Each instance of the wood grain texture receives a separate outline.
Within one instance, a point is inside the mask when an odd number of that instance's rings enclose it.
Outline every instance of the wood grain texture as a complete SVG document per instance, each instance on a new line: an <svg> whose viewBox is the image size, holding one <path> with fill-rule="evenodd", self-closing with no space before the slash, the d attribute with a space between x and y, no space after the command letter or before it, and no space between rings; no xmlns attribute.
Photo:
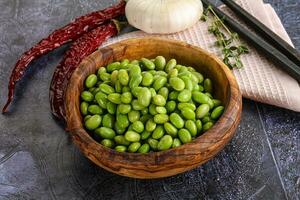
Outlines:
<svg viewBox="0 0 300 200"><path fill-rule="evenodd" d="M201 49L181 42L154 38L147 38L126 40L101 49L97 51L85 59L74 73L69 83L66 100L67 119L68 129L72 134L73 141L83 152L88 158L98 165L112 172L125 176L140 178L155 178L171 176L194 168L210 159L214 156L227 144L234 134L240 119L242 104L241 95L237 84L230 70L220 61L213 56ZM83 89L83 84L86 77L90 74L95 72L98 68L106 65L114 61L121 60L125 58L131 59L139 59L143 57L153 58L158 55L164 55L167 59L176 58L178 62L187 66L192 66L205 75L213 80L216 91L215 96L222 100L226 108L225 112L213 128L190 143L177 148L166 151L146 154L140 154L120 153L104 147L91 138L88 133L84 130L82 123L82 119L79 108L80 102L80 94Z"/></svg>

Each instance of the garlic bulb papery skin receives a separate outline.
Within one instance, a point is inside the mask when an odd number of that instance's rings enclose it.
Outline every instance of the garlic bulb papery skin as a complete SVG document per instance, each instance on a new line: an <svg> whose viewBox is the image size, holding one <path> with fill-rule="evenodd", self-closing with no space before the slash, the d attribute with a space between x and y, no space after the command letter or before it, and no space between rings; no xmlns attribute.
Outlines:
<svg viewBox="0 0 300 200"><path fill-rule="evenodd" d="M197 23L202 15L203 11L203 6L201 0L128 0L125 11L128 22L133 26L145 32L150 33L166 34L178 32L188 28L192 26Z"/></svg>

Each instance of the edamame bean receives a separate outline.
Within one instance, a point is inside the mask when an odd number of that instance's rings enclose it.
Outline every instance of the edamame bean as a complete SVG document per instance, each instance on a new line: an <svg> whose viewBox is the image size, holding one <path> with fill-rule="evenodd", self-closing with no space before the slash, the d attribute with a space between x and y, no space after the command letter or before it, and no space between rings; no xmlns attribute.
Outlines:
<svg viewBox="0 0 300 200"><path fill-rule="evenodd" d="M108 148L113 148L114 146L114 142L112 140L108 139L103 139L101 142L102 145Z"/></svg>
<svg viewBox="0 0 300 200"><path fill-rule="evenodd" d="M170 92L169 96L169 100L177 100L179 93L178 91L173 91L171 92Z"/></svg>
<svg viewBox="0 0 300 200"><path fill-rule="evenodd" d="M137 75L133 75L132 78L131 78L129 83L129 87L132 89L139 86L142 81L142 76L139 74L135 74Z"/></svg>
<svg viewBox="0 0 300 200"><path fill-rule="evenodd" d="M145 124L148 120L152 118L152 116L148 114L144 115L140 118L140 120L141 122Z"/></svg>
<svg viewBox="0 0 300 200"><path fill-rule="evenodd" d="M132 94L134 97L138 97L138 95L140 92L142 88L143 87L136 87L131 90Z"/></svg>
<svg viewBox="0 0 300 200"><path fill-rule="evenodd" d="M153 119L149 119L146 124L146 131L151 132L155 130L156 126L156 124Z"/></svg>
<svg viewBox="0 0 300 200"><path fill-rule="evenodd" d="M116 135L114 130L110 128L105 127L101 127L95 130L95 134L99 135L104 139L114 139L114 138Z"/></svg>
<svg viewBox="0 0 300 200"><path fill-rule="evenodd" d="M212 99L214 97L208 92L206 92L205 95L206 95L210 98Z"/></svg>
<svg viewBox="0 0 300 200"><path fill-rule="evenodd" d="M192 138L191 135L187 129L180 129L178 133L179 138L183 144L185 144L191 142Z"/></svg>
<svg viewBox="0 0 300 200"><path fill-rule="evenodd" d="M146 58L142 58L141 61L144 67L145 66L147 69L151 70L155 69L155 64L150 60Z"/></svg>
<svg viewBox="0 0 300 200"><path fill-rule="evenodd" d="M85 86L88 88L91 88L95 86L97 82L97 76L94 74L92 74L88 76L85 82Z"/></svg>
<svg viewBox="0 0 300 200"><path fill-rule="evenodd" d="M191 79L186 76L184 76L180 78L184 81L185 85L185 89L189 90L190 91L194 90L193 89L193 84Z"/></svg>
<svg viewBox="0 0 300 200"><path fill-rule="evenodd" d="M166 107L167 113L169 113L173 112L176 108L176 102L174 101L169 101L166 103Z"/></svg>
<svg viewBox="0 0 300 200"><path fill-rule="evenodd" d="M137 142L133 142L135 143L131 143L128 148L128 152L133 153L137 152L140 147L141 147L141 143Z"/></svg>
<svg viewBox="0 0 300 200"><path fill-rule="evenodd" d="M86 120L85 123L85 127L89 130L94 130L100 126L101 122L102 119L100 115L93 115L93 116Z"/></svg>
<svg viewBox="0 0 300 200"><path fill-rule="evenodd" d="M111 128L112 130L115 119L114 115L110 114L107 114L103 116L102 122L102 126L104 127Z"/></svg>
<svg viewBox="0 0 300 200"><path fill-rule="evenodd" d="M122 89L122 93L130 92L129 93L131 92L131 88L130 90L129 86L123 86Z"/></svg>
<svg viewBox="0 0 300 200"><path fill-rule="evenodd" d="M208 122L212 122L212 118L211 120L210 116L204 116L206 117L202 118L202 123L204 124Z"/></svg>
<svg viewBox="0 0 300 200"><path fill-rule="evenodd" d="M139 105L138 99L137 101L136 99L132 101L132 107L134 110L138 110L139 111L144 109L144 105L143 107L140 103Z"/></svg>
<svg viewBox="0 0 300 200"><path fill-rule="evenodd" d="M181 102L187 102L191 100L192 94L190 90L186 89L185 89L181 91L178 96L178 101Z"/></svg>
<svg viewBox="0 0 300 200"><path fill-rule="evenodd" d="M183 80L177 77L173 77L169 79L169 82L172 88L177 91L181 91L184 90L185 86L185 84Z"/></svg>
<svg viewBox="0 0 300 200"><path fill-rule="evenodd" d="M151 99L151 93L148 88L144 87L145 88L141 88L140 91L139 91L137 96L139 104L144 107L148 107L150 105Z"/></svg>
<svg viewBox="0 0 300 200"><path fill-rule="evenodd" d="M120 80L121 85L126 86L128 85L129 81L129 76L127 72L128 71L124 69L120 69L122 70L119 70L118 77L119 82Z"/></svg>
<svg viewBox="0 0 300 200"><path fill-rule="evenodd" d="M120 145L128 146L130 143L131 142L127 141L123 135L117 135L119 136L115 136L114 139L115 142Z"/></svg>
<svg viewBox="0 0 300 200"><path fill-rule="evenodd" d="M83 101L90 102L94 100L94 96L91 92L87 91L83 91L81 94L81 98Z"/></svg>
<svg viewBox="0 0 300 200"><path fill-rule="evenodd" d="M138 133L142 133L144 130L144 124L140 121L135 121L132 125L133 130L137 132Z"/></svg>
<svg viewBox="0 0 300 200"><path fill-rule="evenodd" d="M194 91L192 94L192 97L195 102L202 104L209 104L209 103L211 100L208 96L201 92Z"/></svg>
<svg viewBox="0 0 300 200"><path fill-rule="evenodd" d="M175 126L174 126L170 123L165 123L164 126L165 131L170 135L173 137L177 137L177 130Z"/></svg>
<svg viewBox="0 0 300 200"><path fill-rule="evenodd" d="M143 115L147 115L148 113L148 108L145 108L141 110L141 114Z"/></svg>
<svg viewBox="0 0 300 200"><path fill-rule="evenodd" d="M124 114L128 114L131 110L131 105L129 104L120 104L120 106L119 104L117 108L119 112L119 113Z"/></svg>
<svg viewBox="0 0 300 200"><path fill-rule="evenodd" d="M166 150L170 149L173 143L173 140L171 136L169 135L164 135L160 140L157 146L157 149L160 151Z"/></svg>
<svg viewBox="0 0 300 200"><path fill-rule="evenodd" d="M209 112L210 108L208 104L202 104L197 108L196 113L196 115L198 119L201 119L206 116Z"/></svg>
<svg viewBox="0 0 300 200"><path fill-rule="evenodd" d="M141 73L141 69L139 65L134 65L130 64L128 65L129 69L129 74L131 78L135 76L136 75L140 75Z"/></svg>
<svg viewBox="0 0 300 200"><path fill-rule="evenodd" d="M163 87L159 89L158 94L162 96L166 99L168 99L169 91L167 87Z"/></svg>
<svg viewBox="0 0 300 200"><path fill-rule="evenodd" d="M173 125L177 128L179 129L184 127L184 120L176 113L172 113L170 116L170 120Z"/></svg>
<svg viewBox="0 0 300 200"><path fill-rule="evenodd" d="M112 93L111 95L110 93L107 97L107 99L111 102L115 104L121 104L121 94L117 93Z"/></svg>
<svg viewBox="0 0 300 200"><path fill-rule="evenodd" d="M123 59L120 65L120 69L127 69L127 65L129 64L129 60L128 59L124 59L124 61Z"/></svg>
<svg viewBox="0 0 300 200"><path fill-rule="evenodd" d="M156 105L152 104L150 104L149 109L149 113L154 116L155 115L159 113L156 111Z"/></svg>
<svg viewBox="0 0 300 200"><path fill-rule="evenodd" d="M165 70L167 73L176 66L177 62L175 59L171 59L171 61L170 59L166 65Z"/></svg>
<svg viewBox="0 0 300 200"><path fill-rule="evenodd" d="M212 99L214 106L215 107L221 106L222 104L222 102L220 100L216 99Z"/></svg>
<svg viewBox="0 0 300 200"><path fill-rule="evenodd" d="M116 151L121 153L126 152L127 148L126 146L119 145L115 147L115 149Z"/></svg>
<svg viewBox="0 0 300 200"><path fill-rule="evenodd" d="M204 85L203 83L204 87L205 92L212 93L213 92L213 88L211 79L208 78L204 80Z"/></svg>
<svg viewBox="0 0 300 200"><path fill-rule="evenodd" d="M108 103L107 99L107 95L101 92L98 92L95 96L95 98L99 106L105 109L107 108L107 101Z"/></svg>
<svg viewBox="0 0 300 200"><path fill-rule="evenodd" d="M107 108L108 113L113 114L115 114L117 109L117 108L116 104L115 104L111 102L107 102L106 106Z"/></svg>
<svg viewBox="0 0 300 200"><path fill-rule="evenodd" d="M208 122L203 125L203 130L204 132L209 130L214 124L213 122Z"/></svg>
<svg viewBox="0 0 300 200"><path fill-rule="evenodd" d="M99 74L100 79L103 81L110 81L111 79L111 75L108 73L103 73Z"/></svg>
<svg viewBox="0 0 300 200"><path fill-rule="evenodd" d="M139 61L137 60L133 60L129 63L132 65L139 65Z"/></svg>
<svg viewBox="0 0 300 200"><path fill-rule="evenodd" d="M118 80L118 76L119 72L120 71L116 70L112 72L111 77L111 82L114 86L117 80Z"/></svg>
<svg viewBox="0 0 300 200"><path fill-rule="evenodd" d="M192 72L192 74L196 76L198 80L198 83L201 84L203 82L204 78L202 74L198 72Z"/></svg>
<svg viewBox="0 0 300 200"><path fill-rule="evenodd" d="M165 133L165 131L162 125L158 125L155 129L152 134L152 138L155 139L160 139Z"/></svg>
<svg viewBox="0 0 300 200"><path fill-rule="evenodd" d="M175 148L181 146L181 142L180 139L176 138L174 138L172 146L172 148Z"/></svg>
<svg viewBox="0 0 300 200"><path fill-rule="evenodd" d="M151 97L153 97L157 94L154 88L149 88L149 89L151 93Z"/></svg>
<svg viewBox="0 0 300 200"><path fill-rule="evenodd" d="M217 107L213 110L211 114L211 118L215 120L219 118L223 113L224 111L224 107L223 106L219 106Z"/></svg>
<svg viewBox="0 0 300 200"><path fill-rule="evenodd" d="M181 111L182 114L185 119L190 119L191 120L195 119L196 114L195 113L192 109L187 108L183 108Z"/></svg>
<svg viewBox="0 0 300 200"><path fill-rule="evenodd" d="M151 149L155 151L156 150L157 150L158 141L155 139L151 138L150 137L147 141L151 148Z"/></svg>
<svg viewBox="0 0 300 200"><path fill-rule="evenodd" d="M125 104L127 104L131 103L132 99L132 94L129 92L124 92L121 96L121 102Z"/></svg>
<svg viewBox="0 0 300 200"><path fill-rule="evenodd" d="M163 76L159 76L154 82L152 86L155 90L156 91L157 91L161 88L164 87L164 86L167 82L167 78Z"/></svg>
<svg viewBox="0 0 300 200"><path fill-rule="evenodd" d="M155 61L156 70L164 70L166 63L166 59L162 56L158 56L156 57L154 63Z"/></svg>
<svg viewBox="0 0 300 200"><path fill-rule="evenodd" d="M96 105L90 105L88 108L88 112L94 115L97 114L101 115L102 113L103 115L103 110L100 106Z"/></svg>
<svg viewBox="0 0 300 200"><path fill-rule="evenodd" d="M106 94L110 94L115 92L114 88L104 83L102 83L102 85L101 83L99 87L101 91L102 92Z"/></svg>
<svg viewBox="0 0 300 200"><path fill-rule="evenodd" d="M138 132L132 131L127 131L124 136L125 136L125 139L130 142L136 142L140 141L140 134L136 133Z"/></svg>
<svg viewBox="0 0 300 200"><path fill-rule="evenodd" d="M201 120L196 120L197 133L198 132L199 134L202 130L202 124Z"/></svg>
<svg viewBox="0 0 300 200"><path fill-rule="evenodd" d="M115 92L117 93L121 93L122 90L122 86L119 80L118 79L115 83Z"/></svg>
<svg viewBox="0 0 300 200"><path fill-rule="evenodd" d="M112 63L106 66L108 67L106 68L107 70L107 72L111 72L115 70L118 70L120 67L120 62L114 62Z"/></svg>
<svg viewBox="0 0 300 200"><path fill-rule="evenodd" d="M190 120L187 120L185 123L185 127L190 133L192 137L195 137L197 134L197 127L194 121Z"/></svg>
<svg viewBox="0 0 300 200"><path fill-rule="evenodd" d="M86 122L89 118L93 117L90 115L86 115L84 118L84 122Z"/></svg>
<svg viewBox="0 0 300 200"><path fill-rule="evenodd" d="M134 122L139 120L140 118L140 112L135 110L131 110L128 114L129 121L132 123L134 123Z"/></svg>
<svg viewBox="0 0 300 200"><path fill-rule="evenodd" d="M184 108L188 108L194 111L196 110L196 108L195 104L191 103L178 103L178 109L181 110Z"/></svg>
<svg viewBox="0 0 300 200"><path fill-rule="evenodd" d="M167 114L167 109L164 107L157 106L156 108L156 112L160 114Z"/></svg>
<svg viewBox="0 0 300 200"><path fill-rule="evenodd" d="M164 106L166 104L166 100L163 96L158 94L159 95L155 95L152 99L153 104L154 104L158 106Z"/></svg>
<svg viewBox="0 0 300 200"><path fill-rule="evenodd" d="M82 102L80 106L80 109L83 116L84 114L84 116L88 114L88 110L89 104L86 102Z"/></svg>
<svg viewBox="0 0 300 200"><path fill-rule="evenodd" d="M151 136L151 132L145 131L144 130L141 134L141 140L145 140L149 138Z"/></svg>
<svg viewBox="0 0 300 200"><path fill-rule="evenodd" d="M146 143L144 144L138 149L138 153L148 153L150 150L150 145Z"/></svg>
<svg viewBox="0 0 300 200"><path fill-rule="evenodd" d="M150 86L153 82L154 81L153 76L151 73L147 72L146 72L142 74L143 79L142 80L142 85L145 86Z"/></svg>
<svg viewBox="0 0 300 200"><path fill-rule="evenodd" d="M120 128L125 128L129 126L129 121L127 115L121 114L117 114L116 118L116 122L117 122Z"/></svg>
<svg viewBox="0 0 300 200"><path fill-rule="evenodd" d="M158 124L162 124L166 123L169 119L169 116L166 114L156 114L154 117L154 122Z"/></svg>
<svg viewBox="0 0 300 200"><path fill-rule="evenodd" d="M170 70L168 74L170 78L171 77L177 77L178 75L178 70L174 68Z"/></svg>

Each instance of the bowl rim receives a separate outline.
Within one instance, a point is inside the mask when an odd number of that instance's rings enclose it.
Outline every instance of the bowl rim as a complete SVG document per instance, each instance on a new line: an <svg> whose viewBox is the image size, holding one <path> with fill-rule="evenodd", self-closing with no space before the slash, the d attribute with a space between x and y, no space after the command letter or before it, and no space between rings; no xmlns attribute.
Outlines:
<svg viewBox="0 0 300 200"><path fill-rule="evenodd" d="M163 43L176 43L177 45L186 46L207 55L211 59L218 65L225 74L229 84L229 100L224 112L218 121L214 124L212 128L207 131L190 142L181 146L164 151L158 152L150 152L146 154L138 153L118 152L112 149L105 147L91 137L83 127L82 120L80 123L82 127L76 127L73 123L70 125L69 121L78 120L74 118L76 114L70 114L70 105L80 105L76 102L80 99L71 99L67 96L66 102L73 101L73 104L67 103L65 105L67 112L67 127L74 141L89 159L95 162L90 156L89 152L85 152L82 145L79 143L88 143L89 148L95 148L109 154L128 159L132 162L132 165L139 163L143 160L147 160L147 158L152 157L154 162L149 164L150 167L153 164L159 164L155 160L174 154L180 156L190 148L195 147L196 144L204 144L203 148L198 147L199 152L204 154L207 149L207 144L214 144L219 143L220 140L224 139L226 140L225 144L217 144L222 145L221 150L233 136L238 124L240 120L242 104L242 97L236 80L233 74L221 60L211 53L199 47L177 40L164 39L157 37L144 37L142 38L126 39L109 45L97 50L92 54L88 56L82 62L74 72L70 79L66 93L67 94L72 93L72 87L70 87L75 80L74 73L83 70L85 60L90 58L98 52L104 49L108 49L127 43L148 40L156 40ZM218 130L230 131L234 133L229 135L224 134L216 138L210 136ZM126 174L116 172L108 167L100 164L100 166L112 172L127 176ZM192 163L193 168L197 166L201 163ZM211 157L202 163L203 163L212 158L218 151ZM141 178L138 176L129 176L132 177ZM97 165L102 162L98 160Z"/></svg>

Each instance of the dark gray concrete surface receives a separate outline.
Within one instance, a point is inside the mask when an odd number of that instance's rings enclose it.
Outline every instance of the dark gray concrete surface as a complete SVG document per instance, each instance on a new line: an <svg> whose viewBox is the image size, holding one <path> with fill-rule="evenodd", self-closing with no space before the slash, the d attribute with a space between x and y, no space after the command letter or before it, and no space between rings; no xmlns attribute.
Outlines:
<svg viewBox="0 0 300 200"><path fill-rule="evenodd" d="M67 45L45 56L33 63L26 74L26 78L18 86L16 98L9 114L0 117L0 199L175 199L286 199L300 199L300 114L275 107L244 100L243 114L241 123L235 136L228 146L212 160L201 166L189 172L172 177L158 180L137 180L118 176L110 173L96 166L84 157L72 143L63 128L52 118L48 101L48 91L52 74L67 47ZM29 48L56 28L60 27L74 18L90 11L102 8L116 1L94 0L0 0L0 105L4 105L7 92L7 84L12 67L22 52ZM266 0L273 5L283 22L296 47L300 50L300 0Z"/></svg>

